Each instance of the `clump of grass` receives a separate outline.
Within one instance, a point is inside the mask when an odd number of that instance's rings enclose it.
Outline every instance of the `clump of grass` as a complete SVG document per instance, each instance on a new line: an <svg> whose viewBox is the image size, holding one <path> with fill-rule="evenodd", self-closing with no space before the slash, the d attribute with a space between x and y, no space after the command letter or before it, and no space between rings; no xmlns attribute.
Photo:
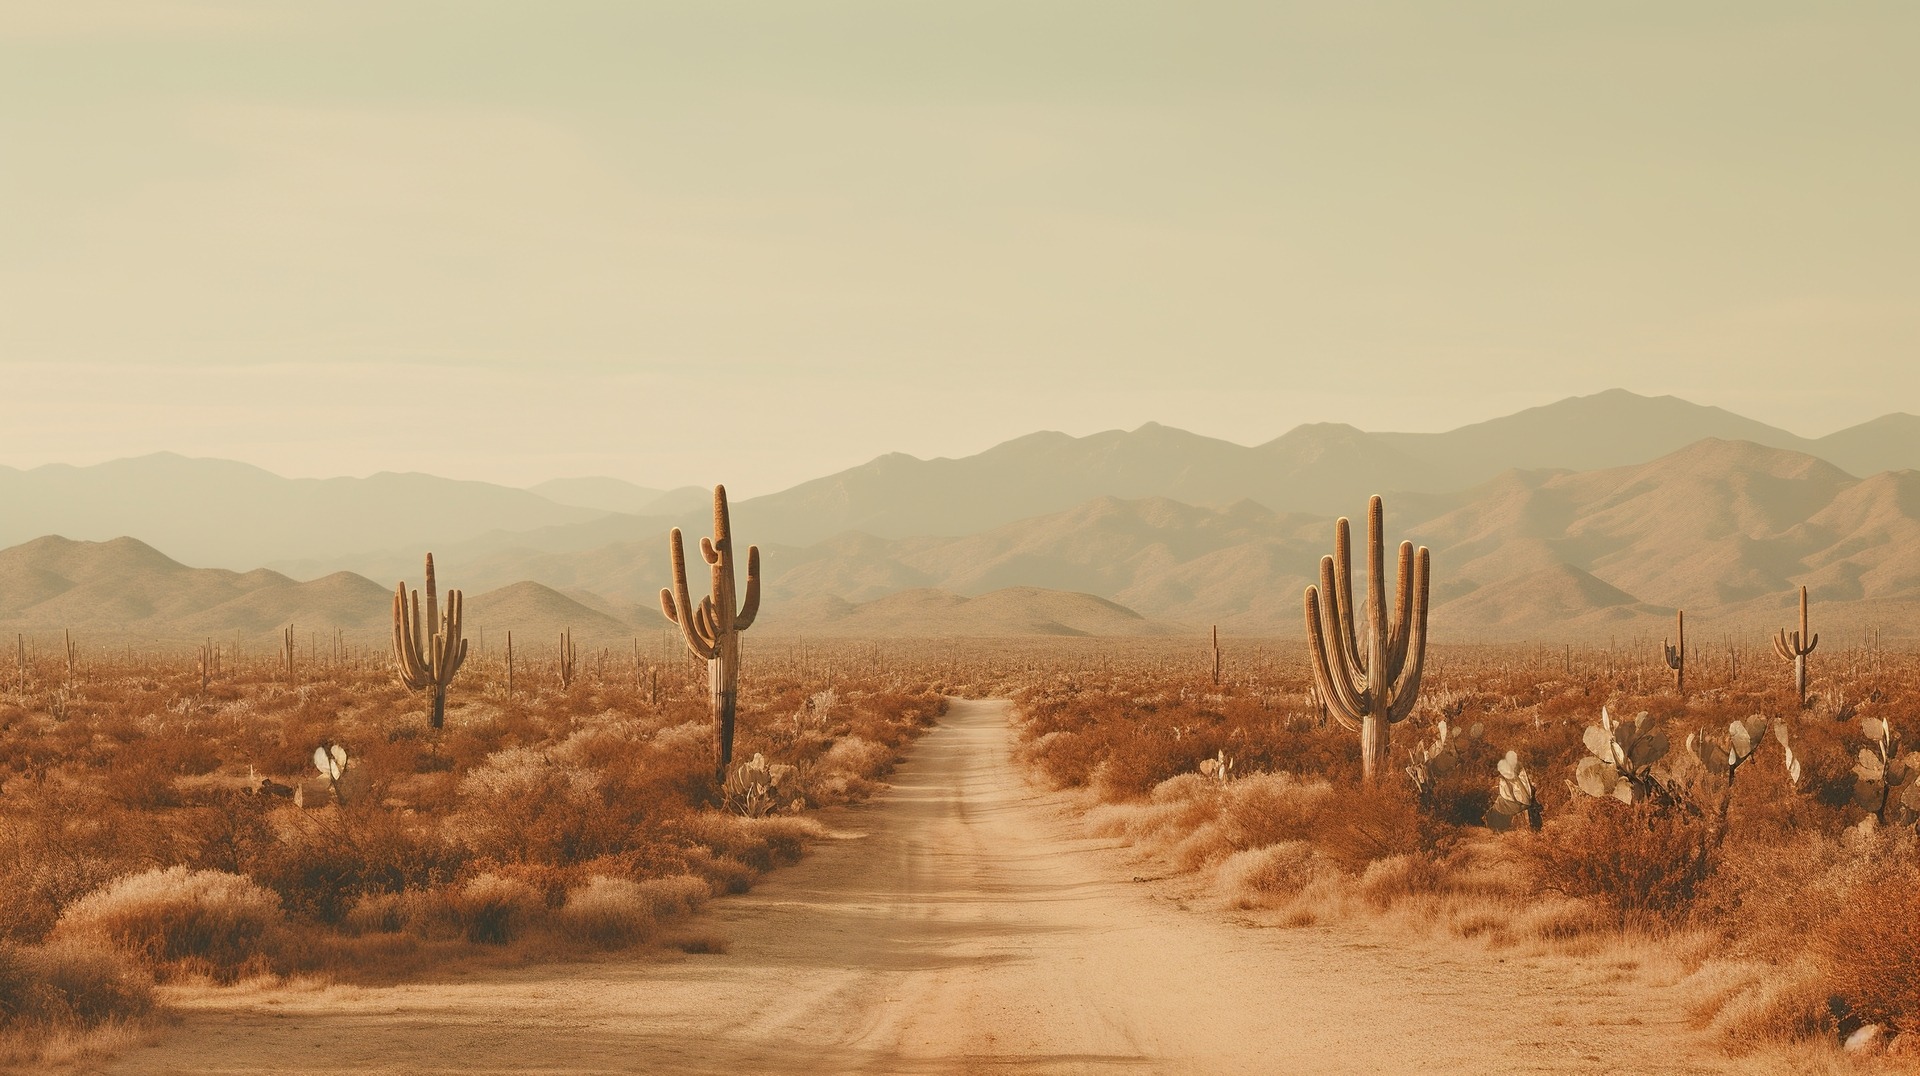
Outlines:
<svg viewBox="0 0 1920 1076"><path fill-rule="evenodd" d="M568 895L557 916L559 927L570 938L599 948L616 949L630 946L648 939L655 930L655 901L640 883L627 879L595 875Z"/></svg>
<svg viewBox="0 0 1920 1076"><path fill-rule="evenodd" d="M152 976L119 951L88 940L64 939L35 947L0 943L0 1029L10 1032L66 1026L89 1027L146 1016L154 1007Z"/></svg>
<svg viewBox="0 0 1920 1076"><path fill-rule="evenodd" d="M245 974L266 972L284 964L289 940L278 898L272 892L246 878L225 872L171 867L125 877L79 900L63 912L53 934L56 938L84 940L110 945L144 960L161 979L200 973L227 983Z"/></svg>

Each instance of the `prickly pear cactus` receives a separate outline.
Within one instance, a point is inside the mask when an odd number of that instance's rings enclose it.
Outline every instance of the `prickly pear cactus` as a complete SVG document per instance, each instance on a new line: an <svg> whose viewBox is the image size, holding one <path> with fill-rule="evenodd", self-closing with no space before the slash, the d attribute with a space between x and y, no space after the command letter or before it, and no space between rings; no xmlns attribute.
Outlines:
<svg viewBox="0 0 1920 1076"><path fill-rule="evenodd" d="M1920 818L1920 760L1920 752L1903 750L1902 742L1888 719L1864 716L1861 720L1862 731L1871 744L1860 750L1856 766L1855 803L1883 822L1911 823Z"/></svg>
<svg viewBox="0 0 1920 1076"><path fill-rule="evenodd" d="M1741 766L1752 758L1765 736L1769 722L1764 716L1755 715L1746 719L1730 722L1726 736L1715 736L1703 731L1689 734L1685 743L1687 750L1700 760L1709 774L1732 781Z"/></svg>
<svg viewBox="0 0 1920 1076"><path fill-rule="evenodd" d="M317 747L312 758L322 778L326 779L336 801L344 805L347 801L347 790L343 782L347 775L349 767L349 755L343 746L336 744L329 747Z"/></svg>
<svg viewBox="0 0 1920 1076"><path fill-rule="evenodd" d="M1524 816L1530 829L1539 830L1542 824L1541 810L1530 776L1521 765L1517 752L1509 751L1497 765L1498 777L1495 798L1483 820L1490 829L1503 832L1512 828L1517 820Z"/></svg>
<svg viewBox="0 0 1920 1076"><path fill-rule="evenodd" d="M1612 797L1626 803L1646 800L1663 790L1653 767L1667 755L1669 742L1658 721L1643 711L1630 721L1614 721L1603 706L1600 723L1585 730L1583 742L1590 754L1581 760L1576 769L1576 781L1568 783L1575 791L1602 798Z"/></svg>
<svg viewBox="0 0 1920 1076"><path fill-rule="evenodd" d="M1456 769L1459 763L1458 746L1479 739L1485 727L1477 723L1465 729L1441 720L1436 725L1434 739L1420 743L1411 752L1411 764L1405 769L1423 803L1428 800L1437 781Z"/></svg>
<svg viewBox="0 0 1920 1076"><path fill-rule="evenodd" d="M1234 762L1232 757L1225 755L1224 749L1220 749L1214 758L1204 759L1197 765L1198 772L1204 776L1223 783L1231 778Z"/></svg>
<svg viewBox="0 0 1920 1076"><path fill-rule="evenodd" d="M797 812L804 807L804 797L798 789L797 770L793 765L769 763L761 753L755 753L751 759L736 766L723 784L723 798L728 808L747 817L759 818L781 810Z"/></svg>
<svg viewBox="0 0 1920 1076"><path fill-rule="evenodd" d="M1772 728L1775 737L1782 746L1784 754L1784 764L1789 781L1797 787L1802 777L1802 765L1793 748L1790 729L1785 720L1775 721Z"/></svg>

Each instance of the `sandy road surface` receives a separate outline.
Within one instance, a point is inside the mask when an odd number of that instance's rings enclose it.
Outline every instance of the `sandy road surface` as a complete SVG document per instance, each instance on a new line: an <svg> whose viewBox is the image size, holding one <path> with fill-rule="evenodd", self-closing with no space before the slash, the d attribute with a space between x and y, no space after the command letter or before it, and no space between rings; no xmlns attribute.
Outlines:
<svg viewBox="0 0 1920 1076"><path fill-rule="evenodd" d="M207 997L159 1045L128 1052L107 1072L332 1072L1122 1073L1669 1072L1737 1071L1678 1021L1672 990L1638 983L1626 968L1490 954L1469 943L1393 943L1362 928L1253 929L1179 907L1163 887L1135 882L1110 843L1081 839L1057 800L1026 785L1011 762L1005 702L959 702L897 772L891 793L829 818L844 833L748 895L717 902L713 913L732 950L665 963L629 960L485 972L443 983Z"/></svg>

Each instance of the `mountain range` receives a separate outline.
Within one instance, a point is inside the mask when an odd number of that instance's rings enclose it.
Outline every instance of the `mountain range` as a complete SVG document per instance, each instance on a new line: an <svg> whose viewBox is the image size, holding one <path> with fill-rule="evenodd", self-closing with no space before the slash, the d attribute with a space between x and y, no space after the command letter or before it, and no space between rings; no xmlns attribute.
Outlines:
<svg viewBox="0 0 1920 1076"><path fill-rule="evenodd" d="M1575 636L1660 628L1677 607L1746 631L1775 626L1796 585L1898 634L1920 604L1920 419L1897 413L1811 441L1713 407L1613 390L1437 434L1368 433L1342 425L1307 425L1253 448L1156 425L1083 437L1037 433L959 460L893 455L733 507L736 534L761 546L767 568L763 622L769 631L841 634L1144 634L1217 624L1234 633L1297 634L1301 593L1330 547L1334 512L1360 516L1370 492L1386 495L1389 539L1410 538L1434 549L1433 625L1461 637ZM365 579L417 578L420 553L432 547L443 579L467 588L469 624L542 633L570 624L589 636L657 630L669 525L705 533L707 491L651 489L610 479L568 479L525 490L416 475L290 481L241 464L157 456L85 468L0 469L1 540L24 542L0 553L0 628L31 630L83 625L156 635L265 630L291 619L367 632L384 629L391 588ZM169 560L268 568L244 573L185 567Z"/></svg>

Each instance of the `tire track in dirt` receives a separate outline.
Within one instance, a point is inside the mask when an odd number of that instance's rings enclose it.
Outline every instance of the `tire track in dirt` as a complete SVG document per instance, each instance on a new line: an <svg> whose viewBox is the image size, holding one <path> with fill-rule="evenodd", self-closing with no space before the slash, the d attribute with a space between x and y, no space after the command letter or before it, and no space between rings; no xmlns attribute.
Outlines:
<svg viewBox="0 0 1920 1076"><path fill-rule="evenodd" d="M1153 884L1135 883L1111 842L1084 838L1058 798L1028 786L1013 762L1006 701L958 701L894 774L892 790L862 806L822 813L838 834L746 895L715 902L709 914L731 951L667 962L631 959L489 971L393 988L213 992L188 1000L184 1024L153 1047L131 1051L105 1069L117 1073L335 1072L1040 1073L1737 1072L1678 1017L1678 994L1605 962L1494 955L1469 942L1391 940L1360 925L1260 931L1182 908Z"/></svg>

